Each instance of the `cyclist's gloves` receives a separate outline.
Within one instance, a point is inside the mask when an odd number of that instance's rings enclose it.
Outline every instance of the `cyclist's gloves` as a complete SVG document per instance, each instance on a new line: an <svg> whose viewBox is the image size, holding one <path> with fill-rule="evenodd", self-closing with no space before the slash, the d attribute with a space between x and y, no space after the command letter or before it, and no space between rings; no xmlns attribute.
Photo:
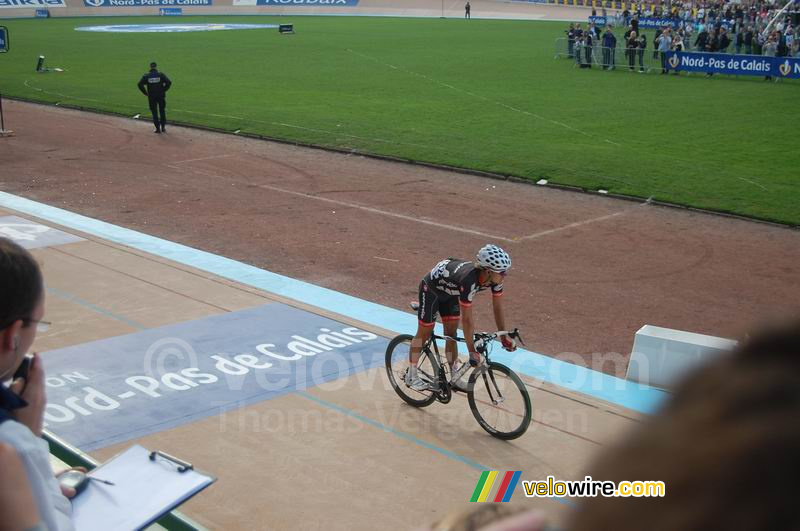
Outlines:
<svg viewBox="0 0 800 531"><path fill-rule="evenodd" d="M516 343L514 339L504 335L501 338L501 342L504 349L510 352L516 350Z"/></svg>

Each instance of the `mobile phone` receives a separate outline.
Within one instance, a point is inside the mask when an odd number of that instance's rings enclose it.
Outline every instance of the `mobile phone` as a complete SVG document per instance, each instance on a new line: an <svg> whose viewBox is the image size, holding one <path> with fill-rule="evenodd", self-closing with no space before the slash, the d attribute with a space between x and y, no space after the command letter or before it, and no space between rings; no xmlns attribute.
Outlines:
<svg viewBox="0 0 800 531"><path fill-rule="evenodd" d="M75 489L76 495L81 493L85 489L89 482L89 478L87 474L79 470L69 470L58 477L59 484L65 487L69 487Z"/></svg>
<svg viewBox="0 0 800 531"><path fill-rule="evenodd" d="M33 356L27 355L23 357L22 361L13 376L14 380L21 378L27 382L30 369L33 360Z"/></svg>

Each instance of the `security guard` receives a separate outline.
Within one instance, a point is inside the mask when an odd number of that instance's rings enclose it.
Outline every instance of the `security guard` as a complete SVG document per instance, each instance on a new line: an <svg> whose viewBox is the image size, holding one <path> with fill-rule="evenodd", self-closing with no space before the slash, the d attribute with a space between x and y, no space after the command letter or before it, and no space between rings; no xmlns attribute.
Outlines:
<svg viewBox="0 0 800 531"><path fill-rule="evenodd" d="M155 128L154 133L160 133L165 132L165 126L166 122L165 109L166 106L165 95L171 86L171 82L167 76L157 70L157 64L154 62L150 62L150 71L142 76L138 84L139 90L148 97L149 105L152 115Z"/></svg>

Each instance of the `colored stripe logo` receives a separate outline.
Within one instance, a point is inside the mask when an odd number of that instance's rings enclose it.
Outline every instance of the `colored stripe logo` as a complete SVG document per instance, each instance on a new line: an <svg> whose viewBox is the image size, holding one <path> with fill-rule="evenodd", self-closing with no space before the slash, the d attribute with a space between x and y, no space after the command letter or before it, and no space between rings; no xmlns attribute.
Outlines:
<svg viewBox="0 0 800 531"><path fill-rule="evenodd" d="M506 471L503 474L493 500L495 502L509 502L521 476L521 471ZM498 471L483 471L478 481L471 497L470 502L485 502L491 492L499 473Z"/></svg>

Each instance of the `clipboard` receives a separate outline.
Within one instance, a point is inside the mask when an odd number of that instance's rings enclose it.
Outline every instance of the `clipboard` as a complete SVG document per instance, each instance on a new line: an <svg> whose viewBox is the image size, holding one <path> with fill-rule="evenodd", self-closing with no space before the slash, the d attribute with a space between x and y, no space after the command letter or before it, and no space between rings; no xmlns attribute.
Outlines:
<svg viewBox="0 0 800 531"><path fill-rule="evenodd" d="M195 471L191 464L181 461L161 452L151 452L139 445L134 445L87 474L114 483L114 486L91 480L85 490L72 500L72 521L76 529L81 531L134 530L146 527L216 481L214 477Z"/></svg>

